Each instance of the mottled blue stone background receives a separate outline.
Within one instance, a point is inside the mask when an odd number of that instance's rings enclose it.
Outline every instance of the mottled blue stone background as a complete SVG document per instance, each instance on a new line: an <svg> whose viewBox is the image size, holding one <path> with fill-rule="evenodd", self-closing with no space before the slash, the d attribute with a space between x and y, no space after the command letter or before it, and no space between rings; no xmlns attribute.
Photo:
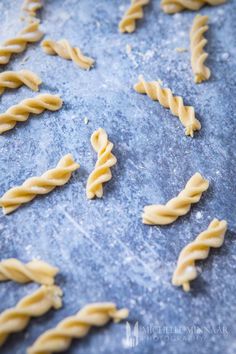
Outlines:
<svg viewBox="0 0 236 354"><path fill-rule="evenodd" d="M78 69L69 61L45 55L38 44L29 46L26 52L13 58L3 70L31 69L42 77L41 91L62 95L64 106L58 113L46 112L39 116L35 116L0 137L0 194L31 176L40 174L56 165L61 156L70 151L82 166L67 185L20 208L9 216L0 216L0 248L1 258L16 257L24 261L39 258L58 266L61 271L56 281L64 289L64 307L32 321L25 332L12 336L1 350L1 354L22 354L38 335L89 302L109 300L130 308L130 321L139 323L139 344L133 348L127 348L125 323L95 330L84 340L73 344L69 353L116 353L207 354L236 354L236 280L236 225L235 160L236 142L235 138L236 52L236 2L232 0L223 6L202 9L201 13L210 16L210 28L207 34L209 58L208 64L213 73L210 81L198 86L194 84L189 63L189 52L177 53L176 47L189 48L189 30L195 13L186 12L172 16L165 15L160 9L160 1L153 1L145 10L145 18L138 23L136 32L131 35L118 34L118 23L130 0L49 0L40 14L46 36L53 39L66 38L96 60L96 67L88 72ZM192 292L187 294L171 285L171 278L180 249L206 228L213 217L225 218L229 225L224 246L219 250L213 250L207 261L198 263L200 276L192 284ZM142 224L140 217L143 206L150 203L164 203L177 194L196 170L210 180L210 189L189 214L168 227L149 227ZM194 106L203 129L193 139L185 136L180 121L158 104L134 92L132 87L141 72L147 80L160 79L176 93L184 97L186 103ZM97 159L89 141L91 133L100 126L106 129L112 142L119 163L113 168L113 179L105 187L103 200L86 201L85 193L86 180ZM19 20L21 0L4 1L0 0L1 40L14 36L23 25ZM23 286L8 282L0 284L0 311L12 306L22 297L38 287L34 284ZM28 88L6 92L1 99L1 112L25 98L36 96ZM199 326L201 334L187 335L192 326ZM153 335L143 334L149 325L154 331ZM174 331L174 325L183 334L164 334ZM228 334L212 333L220 328ZM84 117L89 117L88 126L84 122ZM125 48L132 45L131 53Z"/></svg>

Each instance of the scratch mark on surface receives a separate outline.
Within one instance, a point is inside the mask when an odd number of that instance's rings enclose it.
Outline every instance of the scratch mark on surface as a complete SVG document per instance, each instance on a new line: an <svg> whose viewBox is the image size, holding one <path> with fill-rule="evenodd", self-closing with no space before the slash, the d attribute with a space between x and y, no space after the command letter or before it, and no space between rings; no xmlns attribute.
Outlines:
<svg viewBox="0 0 236 354"><path fill-rule="evenodd" d="M152 270L149 266L134 254L126 244L122 241L116 238L115 240L124 248L129 255L130 256L138 263L140 263L146 271L146 272L150 277L152 279L155 281L159 279L158 277Z"/></svg>
<svg viewBox="0 0 236 354"><path fill-rule="evenodd" d="M63 213L66 218L73 224L76 229L80 231L80 233L86 237L91 243L93 243L96 248L98 248L105 256L105 253L101 246L95 241L91 238L89 234L76 222L68 212L63 209L64 208L59 207L59 208Z"/></svg>
<svg viewBox="0 0 236 354"><path fill-rule="evenodd" d="M159 277L153 272L151 268L133 253L127 245L123 242L116 238L115 241L117 241L136 262L142 265L143 268L152 280L156 281ZM102 252L106 258L108 254L104 252L104 250L97 242L93 240L90 236L72 217L68 212L63 209L64 208L59 207L59 208L63 213L68 220L73 224L75 228L91 242Z"/></svg>
<svg viewBox="0 0 236 354"><path fill-rule="evenodd" d="M147 241L143 241L143 243L145 246L150 252L154 257L158 257L156 256L158 255L148 243Z"/></svg>

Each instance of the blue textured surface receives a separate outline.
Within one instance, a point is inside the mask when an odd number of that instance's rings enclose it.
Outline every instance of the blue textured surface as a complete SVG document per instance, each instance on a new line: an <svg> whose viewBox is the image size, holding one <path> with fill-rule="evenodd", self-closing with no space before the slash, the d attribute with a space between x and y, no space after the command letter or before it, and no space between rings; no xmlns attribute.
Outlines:
<svg viewBox="0 0 236 354"><path fill-rule="evenodd" d="M224 6L202 9L201 13L210 15L210 29L207 34L209 58L208 64L213 73L210 81L198 86L194 84L189 63L189 52L177 53L176 47L189 47L188 33L195 13L185 12L171 17L160 12L159 1L153 1L145 10L145 19L138 22L137 31L131 35L120 35L116 27L130 1L86 0L50 0L40 14L46 36L53 39L66 38L96 60L96 67L89 72L78 69L69 61L45 55L38 44L30 46L26 52L13 58L6 69L32 69L44 79L40 91L60 94L64 101L63 109L55 113L44 112L41 116L36 116L0 137L0 195L13 186L21 184L28 177L40 174L56 165L61 156L70 151L82 166L67 185L20 208L9 216L0 216L0 246L1 258L16 257L24 261L39 258L58 266L62 270L56 281L64 289L64 308L32 321L25 332L12 336L1 350L1 354L22 354L38 335L89 302L100 301L115 301L119 307L126 306L131 309L130 321L139 321L139 344L131 349L125 341L125 324L113 325L94 331L84 340L73 344L69 353L159 353L163 354L222 353L232 354L236 352L236 296L235 273L236 269L235 214L236 210L235 179L236 169L235 160L236 142L235 137L236 51L235 47L236 25L236 2L232 0ZM192 292L187 294L171 285L171 278L180 249L206 228L213 217L225 218L229 225L224 246L220 250L212 251L207 261L198 264L202 271L192 285ZM167 227L148 227L141 223L140 215L144 204L164 203L177 194L197 170L210 180L210 188L198 204L194 206L189 214ZM186 103L194 106L203 129L193 139L185 136L180 121L157 103L133 91L132 87L141 72L147 80L160 79L177 94L183 96ZM89 141L91 133L100 126L106 129L112 142L119 163L113 168L113 179L105 187L103 200L87 201L85 193L86 180L97 159ZM21 4L20 0L0 1L1 41L14 35L23 24L16 20ZM32 284L23 286L8 282L0 284L0 311L12 306L20 299L38 286ZM35 96L28 88L5 92L1 100L1 112L25 98ZM203 334L185 335L194 326L199 326ZM143 326L153 328L154 335L143 335ZM183 334L164 334L173 330L173 325ZM219 327L229 334L214 333ZM127 53L126 44L133 46L131 53ZM84 116L89 118L88 126L84 124Z"/></svg>

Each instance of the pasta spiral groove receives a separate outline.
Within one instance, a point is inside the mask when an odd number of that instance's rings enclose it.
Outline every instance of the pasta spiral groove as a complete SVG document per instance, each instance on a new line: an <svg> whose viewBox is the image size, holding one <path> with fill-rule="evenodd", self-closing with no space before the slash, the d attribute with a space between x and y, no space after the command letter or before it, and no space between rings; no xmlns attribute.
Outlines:
<svg viewBox="0 0 236 354"><path fill-rule="evenodd" d="M59 309L62 304L61 300L62 292L60 288L56 286L45 286L43 285L35 292L27 296L20 300L14 308L8 309L4 311L0 315L0 346L5 342L8 336L12 333L20 332L26 328L29 322L31 317L40 317L51 309Z"/></svg>
<svg viewBox="0 0 236 354"><path fill-rule="evenodd" d="M125 32L130 32L128 33L134 32L136 28L135 21L139 19L143 18L143 7L149 3L149 0L131 0L131 4L129 8L125 13L122 19L119 24L119 28L120 32L124 33Z"/></svg>
<svg viewBox="0 0 236 354"><path fill-rule="evenodd" d="M83 55L80 49L75 47L73 48L70 44L66 39L62 39L56 42L49 39L43 41L41 45L45 53L46 53L50 55L54 55L56 54L63 58L68 60L72 60L75 64L83 69L88 70L92 67L94 63L93 59Z"/></svg>
<svg viewBox="0 0 236 354"><path fill-rule="evenodd" d="M42 1L40 0L24 0L23 7L22 5L22 10L26 12L29 16L34 17L36 16L36 11L43 7Z"/></svg>
<svg viewBox="0 0 236 354"><path fill-rule="evenodd" d="M183 286L184 291L189 291L190 287L189 282L197 277L197 270L195 264L196 260L201 260L207 258L210 250L210 248L218 248L222 246L224 239L225 233L227 229L227 222L224 220L220 221L216 219L214 219L206 230L199 234L195 240L184 247L180 254L178 259L177 266L173 275L172 284L176 286Z"/></svg>
<svg viewBox="0 0 236 354"><path fill-rule="evenodd" d="M201 199L202 193L208 189L209 185L208 181L202 177L200 173L195 173L190 179L187 183L185 187L178 195L178 196L172 199L164 205L153 205L145 206L143 216L143 223L151 225L165 225L173 223L178 217L186 214L190 211L191 205L196 203Z"/></svg>
<svg viewBox="0 0 236 354"><path fill-rule="evenodd" d="M49 170L39 177L33 177L28 179L20 186L12 188L5 193L0 200L0 206L2 206L4 214L9 214L21 206L19 205L29 202L34 199L38 195L43 195L48 193L52 191L55 187L63 185L68 182L70 178L73 171L77 170L80 166L74 160L72 154L68 154L62 157L57 165L54 169Z"/></svg>
<svg viewBox="0 0 236 354"><path fill-rule="evenodd" d="M204 65L205 60L207 59L208 55L203 49L207 43L207 39L202 36L208 29L207 23L208 21L208 16L197 15L194 20L190 33L191 49L191 63L194 76L195 83L200 83L203 81L208 80L211 74L210 69Z"/></svg>
<svg viewBox="0 0 236 354"><path fill-rule="evenodd" d="M7 71L0 73L0 96L5 90L5 88L9 88L13 89L18 88L23 85L27 86L28 87L32 90L34 91L38 91L39 87L39 86L42 82L42 80L34 73L28 70L21 70L19 71Z"/></svg>
<svg viewBox="0 0 236 354"><path fill-rule="evenodd" d="M87 182L86 190L87 198L91 199L95 197L101 198L103 194L103 188L102 184L109 181L112 177L110 168L116 164L117 160L115 156L111 152L113 148L113 144L108 140L107 134L104 129L100 128L92 134L91 139L91 143L94 149L98 153L98 158L94 169L90 175Z"/></svg>
<svg viewBox="0 0 236 354"><path fill-rule="evenodd" d="M171 14L176 13L182 11L186 9L194 11L198 10L205 5L207 5L216 6L224 3L228 0L162 0L161 2L161 6L164 12Z"/></svg>
<svg viewBox="0 0 236 354"><path fill-rule="evenodd" d="M62 105L62 100L59 96L48 94L41 94L33 98L26 99L22 101L18 104L11 107L4 113L0 115L0 134L14 128L17 122L23 122L28 119L30 114L36 114L36 115L40 114L45 110L56 111L60 109Z"/></svg>
<svg viewBox="0 0 236 354"><path fill-rule="evenodd" d="M27 264L23 264L22 262L17 259L11 258L13 259L7 259L0 262L0 281L12 280L16 282L21 283L35 282L44 285L52 285L54 282L54 278L59 270L44 262L39 260L33 260Z"/></svg>
<svg viewBox="0 0 236 354"><path fill-rule="evenodd" d="M179 96L174 96L172 92L169 88L162 88L158 81L148 82L145 81L142 75L140 75L138 83L134 85L134 90L139 93L143 94L147 94L152 100L157 100L163 106L170 109L172 114L178 117L185 128L185 134L193 137L195 131L201 129L201 123L196 119L195 114L194 108L191 106L185 106L183 102L183 98Z"/></svg>
<svg viewBox="0 0 236 354"><path fill-rule="evenodd" d="M90 304L81 309L76 315L67 318L62 321L53 329L49 330L42 334L28 350L28 354L50 354L56 352L60 352L64 351L68 349L74 337L78 339L86 336L92 326L101 327L107 324L111 319L115 322L118 322L128 317L128 310L126 309L117 310L116 305L112 303L93 303L95 304Z"/></svg>
<svg viewBox="0 0 236 354"><path fill-rule="evenodd" d="M34 21L34 22L30 24L21 31L19 33L15 38L12 38L5 41L0 47L0 65L4 65L8 63L10 59L13 54L17 54L22 52L25 50L28 43L33 43L38 41L42 38L43 34L39 29L39 21Z"/></svg>

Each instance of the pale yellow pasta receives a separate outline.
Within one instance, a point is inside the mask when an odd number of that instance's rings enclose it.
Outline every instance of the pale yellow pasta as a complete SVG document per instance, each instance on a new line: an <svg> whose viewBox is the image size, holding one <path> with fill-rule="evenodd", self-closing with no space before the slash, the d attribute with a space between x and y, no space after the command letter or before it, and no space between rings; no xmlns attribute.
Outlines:
<svg viewBox="0 0 236 354"><path fill-rule="evenodd" d="M185 292L190 290L190 282L197 277L197 270L195 264L196 260L201 260L207 258L210 250L210 248L218 248L222 246L224 239L225 233L227 229L227 222L224 220L220 221L215 218L209 225L208 229L199 234L196 239L185 247L184 247L179 256L176 268L172 278L172 284L176 286L182 286Z"/></svg>
<svg viewBox="0 0 236 354"><path fill-rule="evenodd" d="M22 7L22 10L27 13L30 17L34 17L36 16L36 12L41 8L42 8L43 4L41 0L24 0Z"/></svg>
<svg viewBox="0 0 236 354"><path fill-rule="evenodd" d="M211 74L210 69L204 65L205 60L207 59L208 55L203 49L207 42L206 38L202 35L208 30L207 21L208 23L208 16L197 15L194 19L192 27L190 32L191 50L191 64L194 75L194 79L196 83L201 83L201 82L209 79Z"/></svg>
<svg viewBox="0 0 236 354"><path fill-rule="evenodd" d="M5 342L7 338L11 333L15 333L20 332L26 328L29 322L32 317L39 317L48 312L51 308L58 309L62 306L61 295L62 297L62 292L60 288L56 286L48 286L42 285L38 290L31 294L23 298L14 308L8 309L4 311L0 314L0 346Z"/></svg>
<svg viewBox="0 0 236 354"><path fill-rule="evenodd" d="M28 179L20 186L12 188L5 193L0 200L0 205L3 209L4 214L8 214L12 212L18 208L23 204L29 202L34 199L38 195L43 195L48 193L52 191L55 187L64 185L68 182L71 177L73 171L77 170L81 166L75 162L71 154L68 154L62 157L57 165L54 169L49 170L39 177L33 177Z"/></svg>
<svg viewBox="0 0 236 354"><path fill-rule="evenodd" d="M194 11L198 10L205 5L209 5L214 6L222 4L226 2L228 0L162 0L161 2L161 6L164 12L171 14L176 13L182 11L186 9Z"/></svg>
<svg viewBox="0 0 236 354"><path fill-rule="evenodd" d="M34 114L36 115L40 114L45 110L56 111L60 109L62 105L63 101L60 97L56 95L46 94L41 94L33 98L26 99L22 101L18 104L11 107L4 113L0 115L0 134L14 128L17 122L23 122L28 120L30 114Z"/></svg>
<svg viewBox="0 0 236 354"><path fill-rule="evenodd" d="M195 173L190 179L187 183L185 187L178 195L178 196L172 199L164 205L153 205L145 206L143 216L143 223L151 225L165 225L173 223L177 218L186 214L191 210L191 204L197 203L200 199L204 191L208 189L209 185L208 181L202 177L200 173Z"/></svg>
<svg viewBox="0 0 236 354"><path fill-rule="evenodd" d="M104 129L100 128L92 134L91 139L91 143L94 149L98 155L97 161L93 170L88 179L86 189L87 198L91 199L95 197L101 198L103 195L103 183L109 181L112 177L110 168L116 164L117 160L115 156L111 152L113 148L113 144L108 140L107 134Z"/></svg>
<svg viewBox="0 0 236 354"><path fill-rule="evenodd" d="M32 90L34 91L38 91L39 87L39 86L42 82L42 81L36 74L31 71L27 70L22 70L18 71L5 71L1 73L0 74L0 96L4 92L6 88L14 89L24 85L28 87Z"/></svg>
<svg viewBox="0 0 236 354"><path fill-rule="evenodd" d="M39 21L34 21L34 22L30 24L21 31L20 31L16 37L5 41L0 47L0 65L3 65L8 63L10 59L13 54L17 54L23 52L26 48L28 43L33 43L38 41L42 38L43 34L39 29Z"/></svg>
<svg viewBox="0 0 236 354"><path fill-rule="evenodd" d="M149 3L149 0L131 0L131 4L129 8L125 13L122 19L119 24L119 31L123 33L125 32L129 32L130 33L135 31L136 27L135 21L139 19L143 18L143 7Z"/></svg>
<svg viewBox="0 0 236 354"><path fill-rule="evenodd" d="M56 54L63 58L68 60L72 60L76 65L83 69L88 70L94 65L94 61L92 58L84 56L79 48L73 47L70 44L66 39L62 39L56 42L49 39L43 41L41 45L45 53L49 54L50 55L54 55Z"/></svg>
<svg viewBox="0 0 236 354"><path fill-rule="evenodd" d="M67 318L62 321L53 329L48 330L40 336L28 350L28 354L50 354L64 351L68 349L73 339L77 339L85 337L93 326L97 327L101 327L107 324L111 320L118 322L128 317L128 310L126 309L117 310L116 305L112 303L94 303L86 306L75 315Z"/></svg>
<svg viewBox="0 0 236 354"><path fill-rule="evenodd" d="M23 263L17 259L12 258L10 259L2 260L0 263L0 282L2 281L11 280L19 283L23 283L34 282L45 285L52 285L54 282L54 278L60 270L40 260L33 260L26 264Z"/></svg>
<svg viewBox="0 0 236 354"><path fill-rule="evenodd" d="M195 131L201 129L201 125L199 121L195 118L195 109L191 106L185 106L183 102L183 98L179 96L174 96L172 92L169 88L162 88L159 82L157 81L150 82L146 82L142 75L140 75L138 83L134 85L134 90L139 93L146 94L153 100L157 100L163 106L170 109L172 114L178 117L185 128L185 134L193 137Z"/></svg>

